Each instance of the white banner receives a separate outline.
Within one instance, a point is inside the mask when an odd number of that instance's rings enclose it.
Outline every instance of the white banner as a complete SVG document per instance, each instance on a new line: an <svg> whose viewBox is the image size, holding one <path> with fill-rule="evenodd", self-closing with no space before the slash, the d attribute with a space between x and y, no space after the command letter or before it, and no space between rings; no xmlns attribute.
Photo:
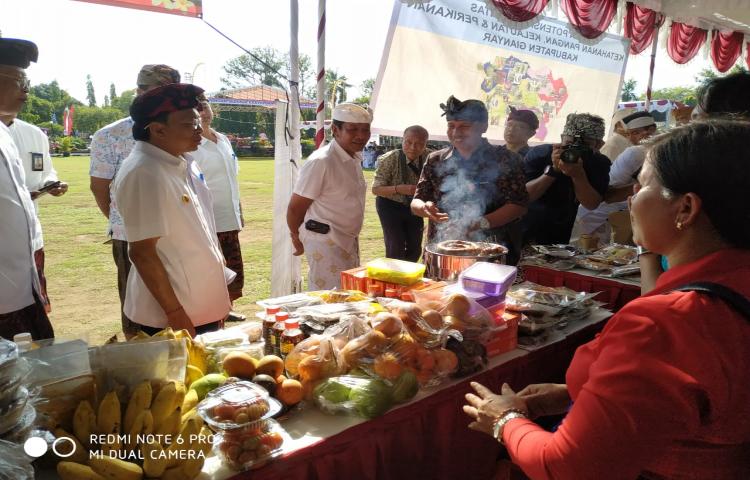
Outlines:
<svg viewBox="0 0 750 480"><path fill-rule="evenodd" d="M400 136L406 127L417 123L427 128L432 139L445 139L446 122L439 107L451 94L462 100L474 98L484 101L489 111L490 124L486 137L492 142L502 142L504 123L510 106L533 110L540 120L540 127L532 142L557 142L567 114L575 112L599 114L609 123L617 104L628 53L629 39L605 33L593 41L581 37L568 23L540 16L524 26L508 21L489 0L437 0L405 3L395 0L394 10L372 102L374 113L373 132Z"/></svg>

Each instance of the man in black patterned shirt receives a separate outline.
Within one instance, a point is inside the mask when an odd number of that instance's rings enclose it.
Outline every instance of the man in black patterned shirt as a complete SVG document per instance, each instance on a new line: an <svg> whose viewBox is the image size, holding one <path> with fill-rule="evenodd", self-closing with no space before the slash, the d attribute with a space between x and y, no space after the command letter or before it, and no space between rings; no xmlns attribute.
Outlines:
<svg viewBox="0 0 750 480"><path fill-rule="evenodd" d="M429 219L428 243L449 240L463 240L486 241L504 244L509 249L508 264L516 264L520 256L520 229L518 219L525 214L528 201L521 157L502 146L493 146L482 136L488 128L488 115L486 107L481 101L472 99L462 102L451 96L445 104L440 104L448 123L447 133L451 146L430 154L424 167L410 208L414 214Z"/></svg>

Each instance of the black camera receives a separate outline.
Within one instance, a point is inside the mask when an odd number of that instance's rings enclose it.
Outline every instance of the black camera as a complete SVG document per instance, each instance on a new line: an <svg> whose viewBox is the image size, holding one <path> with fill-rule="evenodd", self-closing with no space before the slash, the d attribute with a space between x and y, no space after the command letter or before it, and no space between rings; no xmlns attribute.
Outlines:
<svg viewBox="0 0 750 480"><path fill-rule="evenodd" d="M584 160L592 158L594 153L592 148L584 142L583 137L579 135L576 135L571 143L562 146L562 150L560 156L562 162L567 163L577 163L579 159Z"/></svg>

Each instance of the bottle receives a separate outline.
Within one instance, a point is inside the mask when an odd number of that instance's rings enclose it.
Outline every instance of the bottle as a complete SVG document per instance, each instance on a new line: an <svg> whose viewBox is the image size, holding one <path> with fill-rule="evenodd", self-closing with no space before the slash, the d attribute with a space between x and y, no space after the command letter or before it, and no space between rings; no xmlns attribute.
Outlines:
<svg viewBox="0 0 750 480"><path fill-rule="evenodd" d="M285 320L285 329L281 337L280 349L281 351L281 358L284 359L294 348L298 344L305 338L304 333L299 328L299 322L295 319Z"/></svg>
<svg viewBox="0 0 750 480"><path fill-rule="evenodd" d="M271 334L271 341L273 348L272 354L281 357L281 338L285 330L285 322L289 317L289 313L281 311L275 314L275 322Z"/></svg>
<svg viewBox="0 0 750 480"><path fill-rule="evenodd" d="M39 347L35 343L34 345L32 335L28 332L17 333L13 338L13 342L17 345L19 353L21 353L32 350Z"/></svg>
<svg viewBox="0 0 750 480"><path fill-rule="evenodd" d="M267 355L273 354L272 334L272 330L275 323L275 315L280 311L280 307L267 307L263 318L262 327L262 336L265 342L264 353Z"/></svg>

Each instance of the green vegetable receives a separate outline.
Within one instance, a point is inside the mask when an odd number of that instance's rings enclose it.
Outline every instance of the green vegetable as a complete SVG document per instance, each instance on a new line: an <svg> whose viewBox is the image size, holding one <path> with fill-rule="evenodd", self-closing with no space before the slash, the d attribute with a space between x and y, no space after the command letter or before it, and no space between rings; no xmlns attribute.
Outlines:
<svg viewBox="0 0 750 480"><path fill-rule="evenodd" d="M351 388L333 377L320 383L313 391L313 396L317 399L321 398L332 403L341 403L347 401L349 398Z"/></svg>
<svg viewBox="0 0 750 480"><path fill-rule="evenodd" d="M373 380L365 380L359 385L351 389L349 396L358 415L367 418L374 418L380 416L393 406L393 402L390 387L381 380L371 379Z"/></svg>
<svg viewBox="0 0 750 480"><path fill-rule="evenodd" d="M392 397L395 403L403 403L413 398L417 393L419 389L419 384L415 375L410 371L406 370L395 380L392 390Z"/></svg>

